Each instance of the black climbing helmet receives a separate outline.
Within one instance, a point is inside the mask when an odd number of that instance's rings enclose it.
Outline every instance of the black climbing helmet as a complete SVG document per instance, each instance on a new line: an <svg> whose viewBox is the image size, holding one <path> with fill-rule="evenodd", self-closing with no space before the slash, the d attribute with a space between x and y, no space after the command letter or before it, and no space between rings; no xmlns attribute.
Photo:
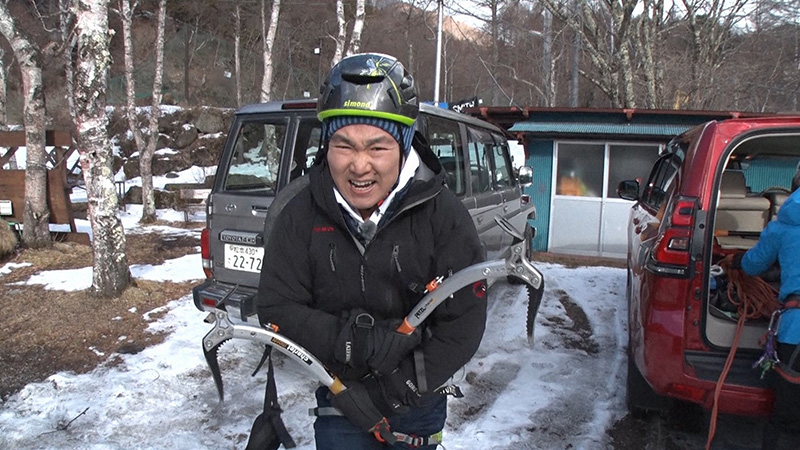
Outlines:
<svg viewBox="0 0 800 450"><path fill-rule="evenodd" d="M360 116L387 119L408 126L414 125L419 109L416 88L413 78L407 71L401 62L392 56L375 53L364 53L350 56L343 59L330 70L321 86L317 109L318 117L321 121L339 116Z"/></svg>

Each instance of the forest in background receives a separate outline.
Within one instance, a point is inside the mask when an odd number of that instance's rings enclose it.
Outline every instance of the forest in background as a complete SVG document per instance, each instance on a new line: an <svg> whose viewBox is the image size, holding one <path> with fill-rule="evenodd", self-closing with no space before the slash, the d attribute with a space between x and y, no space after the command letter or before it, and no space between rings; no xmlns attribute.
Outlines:
<svg viewBox="0 0 800 450"><path fill-rule="evenodd" d="M460 15L460 22L445 19L442 50L441 101L453 102L478 96L485 106L554 106L729 110L768 112L797 111L800 92L800 1L796 0L504 0L443 0L447 16ZM189 106L237 107L234 70L235 6L240 6L241 104L258 102L262 71L261 2L257 0L168 0L167 9L163 102ZM331 65L337 33L336 1L330 0L283 0L272 59L274 68L272 99L316 97L319 80ZM360 51L375 51L398 56L416 77L423 100L433 100L437 17L435 0L368 1ZM59 0L13 0L6 4L21 28L41 48L48 121L51 127L70 123L65 102L63 58L59 54ZM154 65L157 1L141 0L135 10L133 34L138 103L149 104ZM125 104L122 33L116 0L109 1L112 64L108 94L108 104ZM19 71L8 43L0 40L7 76L9 123L21 123L22 102ZM353 21L355 1L344 1L346 19Z"/></svg>

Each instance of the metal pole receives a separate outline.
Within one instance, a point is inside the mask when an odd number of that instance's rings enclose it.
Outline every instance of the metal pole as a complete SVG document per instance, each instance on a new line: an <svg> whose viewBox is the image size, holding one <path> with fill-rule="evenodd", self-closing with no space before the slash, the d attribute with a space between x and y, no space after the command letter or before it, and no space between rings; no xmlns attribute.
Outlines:
<svg viewBox="0 0 800 450"><path fill-rule="evenodd" d="M437 37L436 54L435 75L434 98L435 105L439 107L440 92L440 88L442 49L442 38L443 16L443 0L438 0L438 18Z"/></svg>

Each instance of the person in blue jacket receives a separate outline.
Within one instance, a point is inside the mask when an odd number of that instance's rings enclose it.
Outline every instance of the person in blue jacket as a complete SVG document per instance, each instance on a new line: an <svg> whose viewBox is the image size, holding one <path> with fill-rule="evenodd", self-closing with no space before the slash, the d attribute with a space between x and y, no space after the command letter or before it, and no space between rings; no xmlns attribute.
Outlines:
<svg viewBox="0 0 800 450"><path fill-rule="evenodd" d="M782 365L782 376L776 376L774 409L765 429L761 450L776 450L781 431L800 432L800 344L800 283L800 188L800 166L792 181L792 193L780 208L776 220L770 222L763 231L757 243L746 252L733 255L732 267L740 266L745 273L751 276L756 276L766 272L776 261L780 267L780 284L779 299L784 307L780 317L777 332L777 353Z"/></svg>

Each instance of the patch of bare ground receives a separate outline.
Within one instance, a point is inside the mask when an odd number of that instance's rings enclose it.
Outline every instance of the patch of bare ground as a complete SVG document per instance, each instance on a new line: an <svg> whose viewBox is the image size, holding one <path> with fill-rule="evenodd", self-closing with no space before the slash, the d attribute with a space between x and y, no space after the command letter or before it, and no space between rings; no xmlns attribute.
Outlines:
<svg viewBox="0 0 800 450"><path fill-rule="evenodd" d="M162 341L164 336L145 331L149 322L158 318L159 314L145 314L189 293L194 283L188 282L175 283L138 280L117 299L103 299L92 296L86 291L69 291L45 290L42 286L22 284L31 276L44 270L73 269L91 266L92 252L90 247L72 243L55 243L51 249L26 249L19 252L10 262L31 264L30 266L15 268L10 273L0 276L0 304L5 305L4 323L0 331L0 397L5 399L29 383L43 380L54 373L61 371L84 373L92 370L99 364L114 364L118 354L136 353L149 346ZM129 264L160 264L165 260L197 252L198 239L192 236L151 233L127 234L127 255Z"/></svg>
<svg viewBox="0 0 800 450"><path fill-rule="evenodd" d="M535 252L531 255L531 260L535 262L544 262L560 264L570 268L589 266L601 266L621 268L626 268L626 260L623 258L615 258L575 255L559 254L557 253Z"/></svg>

